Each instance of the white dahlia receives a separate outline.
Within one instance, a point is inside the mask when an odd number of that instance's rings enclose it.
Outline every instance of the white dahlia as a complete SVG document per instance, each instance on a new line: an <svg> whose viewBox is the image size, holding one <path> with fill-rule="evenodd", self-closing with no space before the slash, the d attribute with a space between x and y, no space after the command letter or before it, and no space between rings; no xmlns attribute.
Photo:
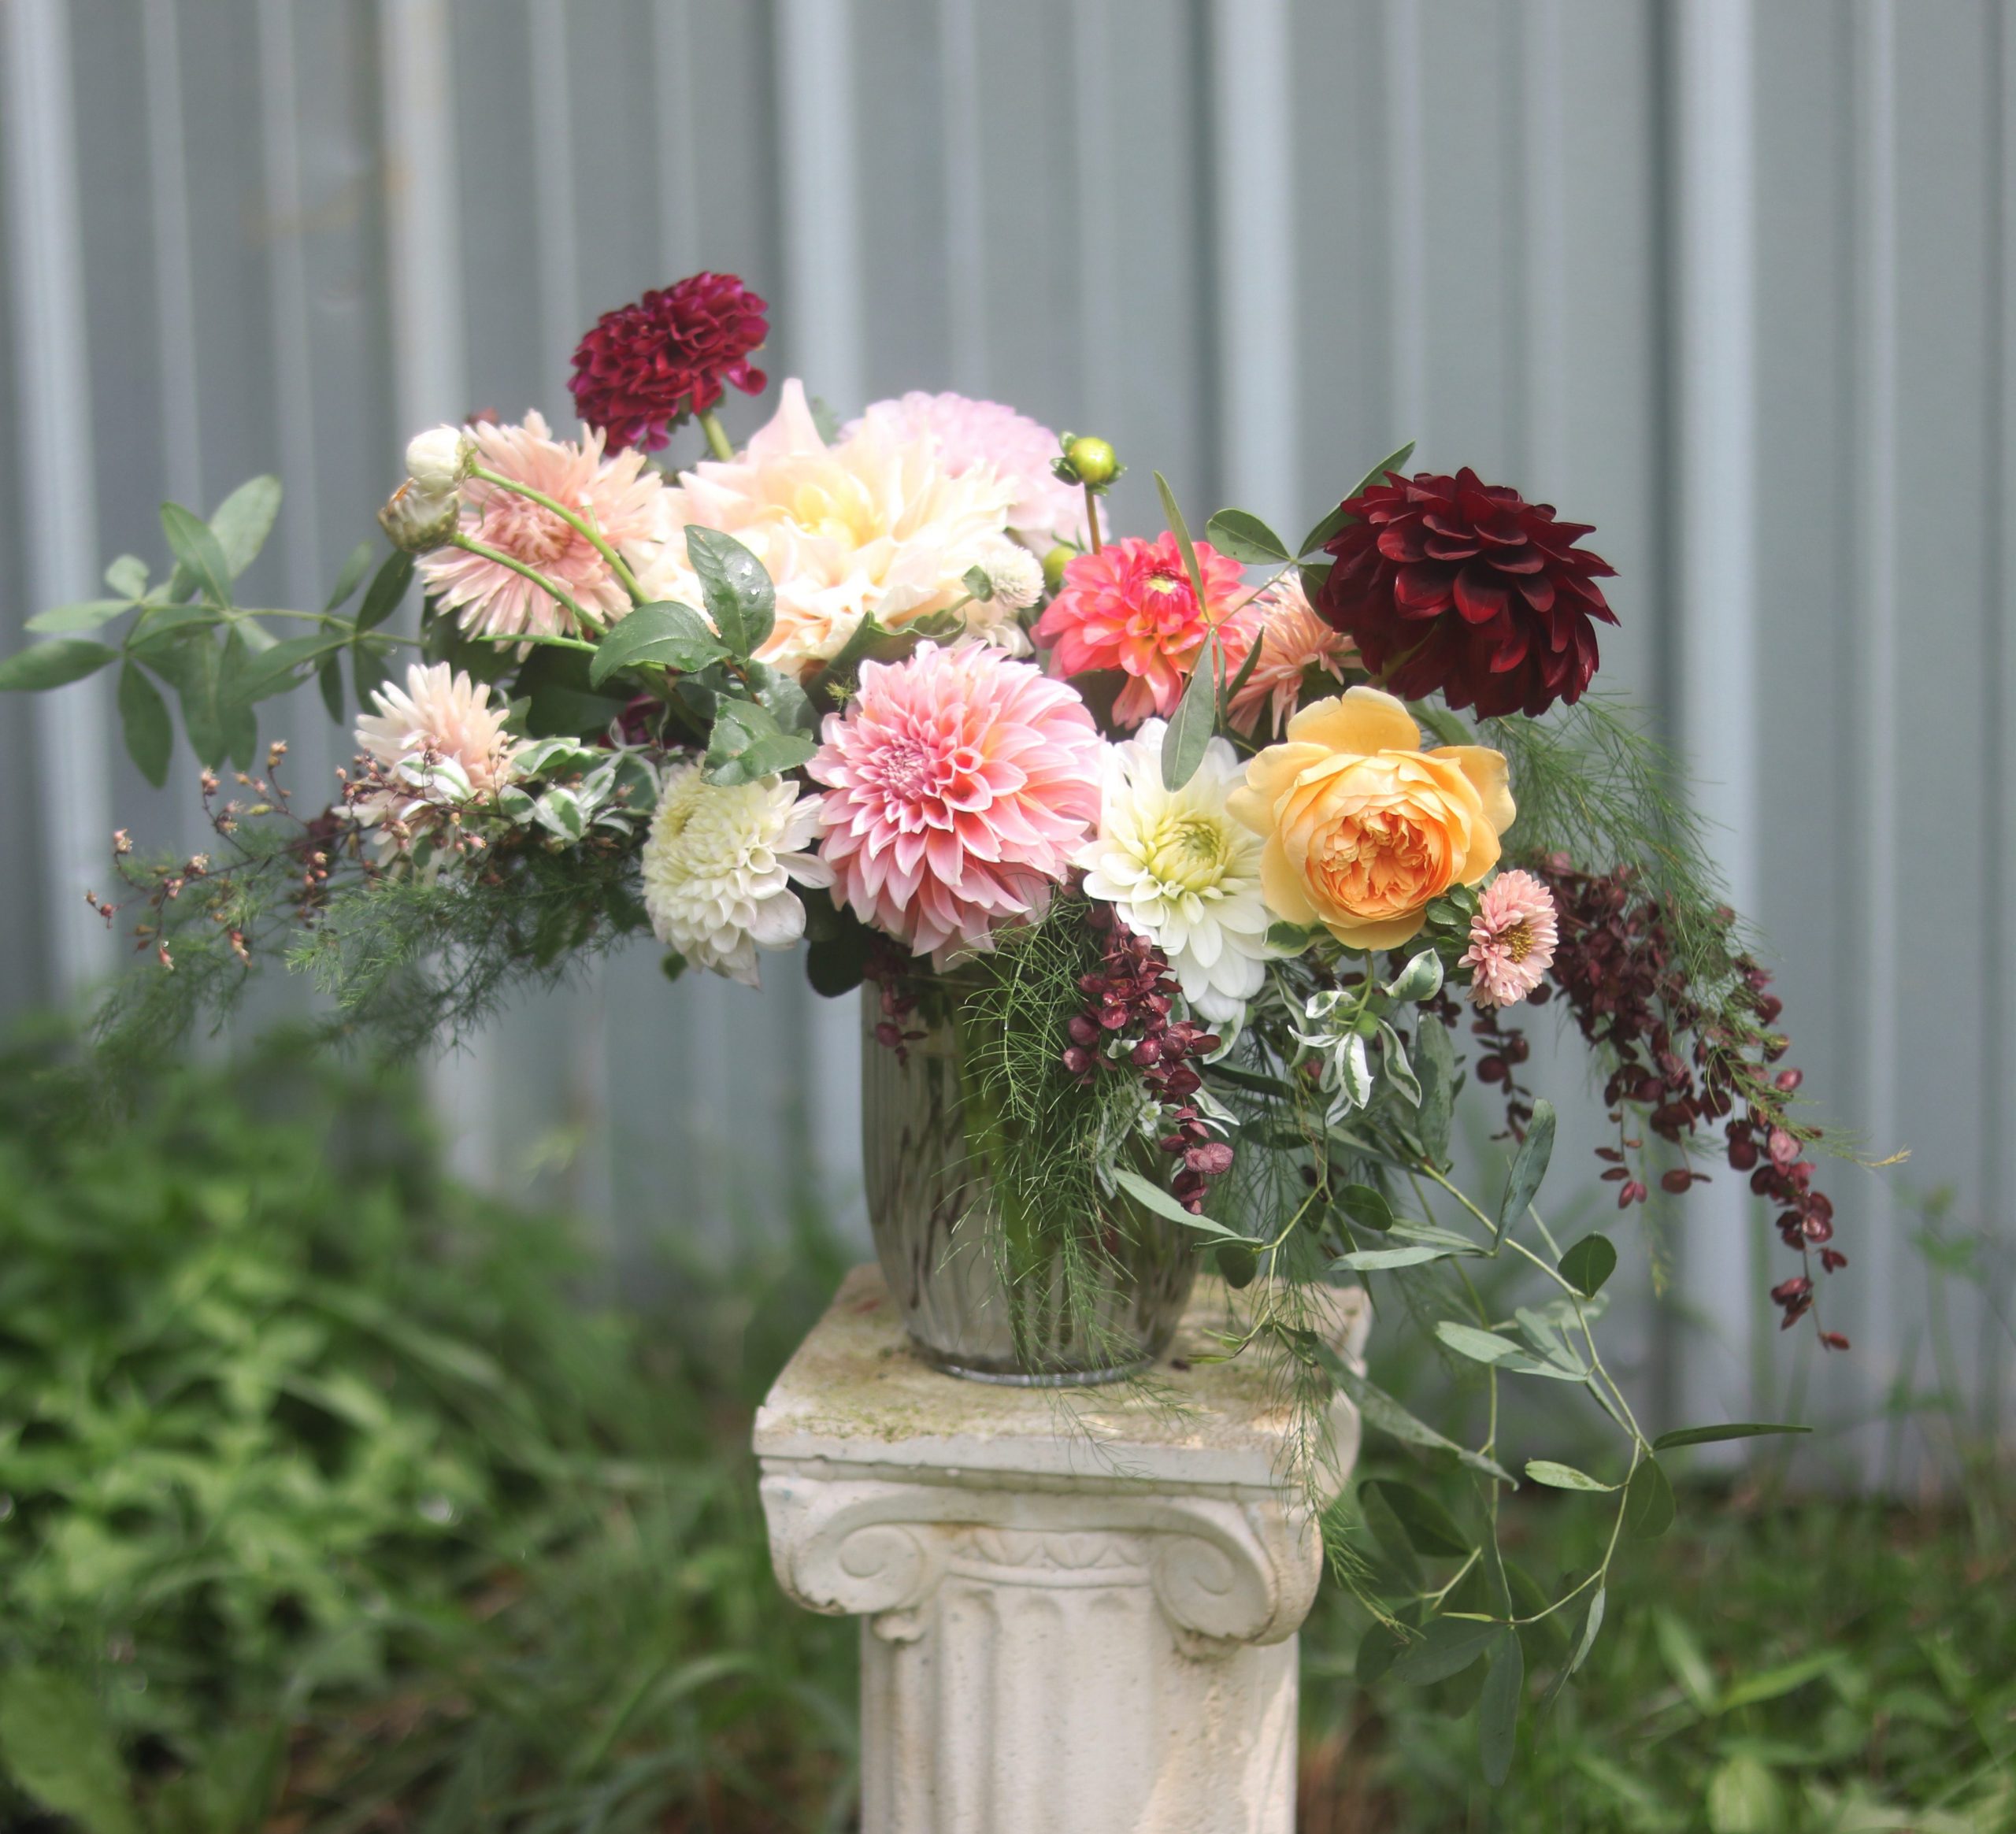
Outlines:
<svg viewBox="0 0 2016 1834"><path fill-rule="evenodd" d="M1243 781L1243 769L1227 741L1214 737L1199 769L1180 791L1166 789L1160 768L1165 722L1151 719L1132 740L1106 748L1099 831L1077 856L1088 895L1111 902L1128 927L1154 941L1167 958L1188 1001L1196 1013L1221 1024L1241 1022L1245 1003L1262 985L1271 917L1262 900L1260 838L1231 816L1225 804L1228 792Z"/></svg>
<svg viewBox="0 0 2016 1834"><path fill-rule="evenodd" d="M487 802L519 776L516 760L523 747L504 731L508 710L493 704L488 686L444 663L409 665L404 688L388 683L372 691L376 712L361 714L354 731L360 751L376 768L371 785L353 800L354 813L365 824L392 826L378 838L387 847L437 823L448 805Z"/></svg>
<svg viewBox="0 0 2016 1834"><path fill-rule="evenodd" d="M637 573L648 597L700 605L702 595L685 551L683 528L691 524L730 533L761 559L776 587L776 622L759 659L802 675L836 654L868 613L892 628L965 598L965 574L999 550L1014 487L985 465L954 476L942 463L936 440L926 432L908 435L888 421L865 421L850 436L829 448L818 432L799 381L786 382L779 411L736 461L700 462L665 495L666 546Z"/></svg>
<svg viewBox="0 0 2016 1834"><path fill-rule="evenodd" d="M806 913L789 882L823 887L833 882L831 868L807 849L819 832L818 798L799 798L796 785L774 775L748 784L724 786L707 783L697 761L669 769L641 858L644 901L658 939L699 965L752 987L758 984L757 950L790 949L803 933Z"/></svg>

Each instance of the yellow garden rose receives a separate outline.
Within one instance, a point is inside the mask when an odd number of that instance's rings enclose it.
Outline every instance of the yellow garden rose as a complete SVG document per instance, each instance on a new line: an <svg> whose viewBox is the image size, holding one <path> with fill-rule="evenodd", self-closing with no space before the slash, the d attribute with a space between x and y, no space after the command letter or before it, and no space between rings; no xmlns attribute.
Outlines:
<svg viewBox="0 0 2016 1834"><path fill-rule="evenodd" d="M1373 687L1356 687L1305 708L1290 720L1284 742L1264 750L1248 763L1245 784L1228 798L1230 812L1265 839L1260 876L1264 900L1279 917L1303 925L1322 924L1347 947L1371 950L1397 947L1419 932L1427 904L1453 885L1478 884L1499 859L1499 836L1515 818L1503 754L1482 747L1446 747L1421 752L1420 731L1399 699Z"/></svg>

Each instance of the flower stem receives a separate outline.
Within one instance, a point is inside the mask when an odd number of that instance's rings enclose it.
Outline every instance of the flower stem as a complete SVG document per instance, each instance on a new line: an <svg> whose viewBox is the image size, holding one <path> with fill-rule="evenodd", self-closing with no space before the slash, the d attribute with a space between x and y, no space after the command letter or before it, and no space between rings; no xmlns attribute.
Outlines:
<svg viewBox="0 0 2016 1834"><path fill-rule="evenodd" d="M734 458L734 450L715 412L709 409L702 411L697 417L706 439L712 457L720 462L732 462Z"/></svg>
<svg viewBox="0 0 2016 1834"><path fill-rule="evenodd" d="M506 554L460 533L450 537L450 544L509 569L533 583L554 598L574 619L580 628L599 635L603 628L569 595L541 573ZM524 633L516 633L513 641L540 641L539 638ZM593 645L581 643L579 647L592 648Z"/></svg>
<svg viewBox="0 0 2016 1834"><path fill-rule="evenodd" d="M644 603L646 597L628 566L616 550L590 522L548 494L491 471L479 464L471 475L491 486L521 495L559 517L591 545L611 569L634 603Z"/></svg>
<svg viewBox="0 0 2016 1834"><path fill-rule="evenodd" d="M1091 485L1086 484L1084 490L1090 540L1090 551L1094 554L1100 553L1102 546L1098 510L1097 494Z"/></svg>

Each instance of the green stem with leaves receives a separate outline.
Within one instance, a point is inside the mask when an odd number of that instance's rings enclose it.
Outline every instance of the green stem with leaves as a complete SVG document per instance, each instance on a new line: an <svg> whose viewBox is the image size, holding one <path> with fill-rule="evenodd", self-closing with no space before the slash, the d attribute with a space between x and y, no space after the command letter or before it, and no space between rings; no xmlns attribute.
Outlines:
<svg viewBox="0 0 2016 1834"><path fill-rule="evenodd" d="M524 497L556 516L590 543L606 562L635 604L644 603L647 598L627 563L590 521L548 494L478 465L472 473L473 477L492 487Z"/></svg>

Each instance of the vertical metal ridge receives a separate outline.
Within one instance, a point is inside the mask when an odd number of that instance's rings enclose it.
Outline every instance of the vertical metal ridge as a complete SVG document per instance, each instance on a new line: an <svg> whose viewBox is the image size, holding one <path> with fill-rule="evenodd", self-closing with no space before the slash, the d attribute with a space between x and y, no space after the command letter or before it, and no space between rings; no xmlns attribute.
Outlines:
<svg viewBox="0 0 2016 1834"><path fill-rule="evenodd" d="M534 146L536 243L539 252L538 267L542 396L552 406L554 424L565 428L574 418L565 395L547 395L569 372L569 358L586 325L583 316L569 44L564 0L528 0L528 107Z"/></svg>
<svg viewBox="0 0 2016 1834"><path fill-rule="evenodd" d="M695 138L693 132L692 33L688 0L655 0L652 17L652 47L657 102L655 117L659 209L659 258L665 281L695 272L699 265L700 224Z"/></svg>
<svg viewBox="0 0 2016 1834"><path fill-rule="evenodd" d="M169 495L204 513L215 506L205 499L201 433L200 387L197 370L195 283L178 24L173 0L143 0L141 15L145 61L145 100L154 265L156 328Z"/></svg>
<svg viewBox="0 0 2016 1834"><path fill-rule="evenodd" d="M1120 291L1112 189L1111 21L1108 0L1078 0L1070 15L1070 61L1075 161L1075 195L1081 384L1080 392L1088 427L1113 437L1119 434L1121 391L1116 376Z"/></svg>
<svg viewBox="0 0 2016 1834"><path fill-rule="evenodd" d="M259 0L257 24L265 208L265 243L272 298L272 329L278 446L285 490L282 512L287 590L294 604L306 606L318 602L321 579L319 477L298 106L298 65L291 0Z"/></svg>
<svg viewBox="0 0 2016 1834"><path fill-rule="evenodd" d="M1566 160L1563 124L1567 105L1562 74L1566 46L1562 0L1528 0L1523 33L1520 128L1523 166L1523 287L1525 463L1532 486L1524 494L1557 498L1566 461L1566 420L1567 261Z"/></svg>
<svg viewBox="0 0 2016 1834"><path fill-rule="evenodd" d="M1861 662L1859 719L1862 772L1855 791L1865 818L1861 843L1871 869L1860 877L1862 1113L1873 1147L1885 1153L1899 1143L1899 861L1897 545L1898 331L1896 20L1893 0L1858 0L1854 21L1857 350L1862 383L1855 404L1857 470L1855 519ZM1859 1378L1871 1405L1888 1388L1899 1345L1883 1295L1897 1293L1906 1272L1904 1251L1896 1239L1895 1196L1884 1180L1872 1185L1866 1244L1857 1261L1866 1269ZM1880 1436L1870 1437L1868 1474L1879 1476Z"/></svg>
<svg viewBox="0 0 2016 1834"><path fill-rule="evenodd" d="M949 326L952 386L969 395L985 395L989 387L986 199L981 132L984 108L979 68L977 0L939 0L939 87L946 175Z"/></svg>
<svg viewBox="0 0 2016 1834"><path fill-rule="evenodd" d="M1415 440L1424 451L1430 446L1428 412L1426 156L1420 17L1417 0L1385 0L1384 52L1387 107L1386 155L1389 366L1393 437Z"/></svg>
<svg viewBox="0 0 2016 1834"><path fill-rule="evenodd" d="M15 309L17 380L28 593L34 608L92 596L97 554L96 500L69 12L65 0L10 0L0 11L6 39L5 124ZM72 995L113 965L113 942L83 896L108 873L112 732L106 680L101 675L34 698L32 717L39 773L39 873L45 891L51 991Z"/></svg>
<svg viewBox="0 0 2016 1834"><path fill-rule="evenodd" d="M1679 511L1681 735L1706 835L1736 908L1754 914L1759 887L1755 533L1755 250L1753 29L1750 0L1698 0L1679 13L1677 44L1677 139ZM1682 1397L1691 1417L1721 1418L1744 1406L1752 1338L1751 1202L1740 1180L1723 1178L1692 1196L1681 1288L1698 1317L1718 1325L1736 1366L1715 1357L1699 1331L1683 1350Z"/></svg>
<svg viewBox="0 0 2016 1834"><path fill-rule="evenodd" d="M1269 519L1291 543L1310 519L1301 495L1297 291L1290 0L1210 0L1209 61L1214 71L1211 147L1215 225L1214 259L1224 482L1228 497Z"/></svg>

